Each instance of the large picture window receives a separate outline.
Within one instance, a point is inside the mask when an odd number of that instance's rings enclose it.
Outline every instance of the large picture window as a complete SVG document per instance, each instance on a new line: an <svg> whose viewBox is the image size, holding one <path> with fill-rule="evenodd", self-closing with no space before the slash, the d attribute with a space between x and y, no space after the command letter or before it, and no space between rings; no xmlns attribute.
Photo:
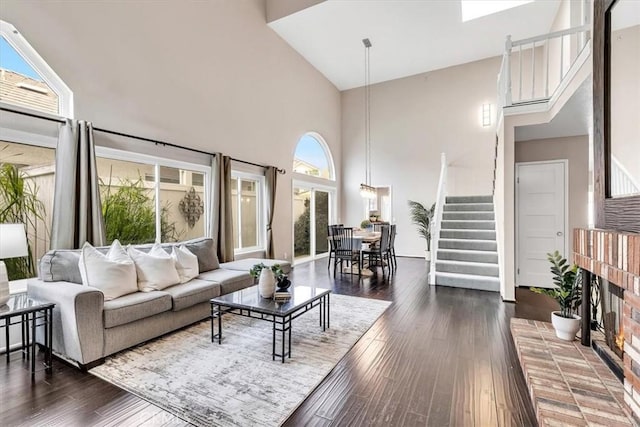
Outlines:
<svg viewBox="0 0 640 427"><path fill-rule="evenodd" d="M0 141L0 223L22 223L26 228L30 253L29 259L14 259L6 260L10 280L33 277L36 275L35 262L49 249L50 241L50 230L55 182L55 149L11 142Z"/></svg>
<svg viewBox="0 0 640 427"><path fill-rule="evenodd" d="M205 197L206 168L195 165L166 166L166 159L155 159L145 156L119 152L112 150L99 149L97 162L102 205L108 244L117 239L124 244L134 244L158 242L174 242L204 236L207 213ZM124 156L138 161L123 160Z"/></svg>
<svg viewBox="0 0 640 427"><path fill-rule="evenodd" d="M260 250L264 250L264 218L263 199L264 177L262 176L238 171L232 171L231 187L232 195L232 208L234 243L234 248L237 253Z"/></svg>

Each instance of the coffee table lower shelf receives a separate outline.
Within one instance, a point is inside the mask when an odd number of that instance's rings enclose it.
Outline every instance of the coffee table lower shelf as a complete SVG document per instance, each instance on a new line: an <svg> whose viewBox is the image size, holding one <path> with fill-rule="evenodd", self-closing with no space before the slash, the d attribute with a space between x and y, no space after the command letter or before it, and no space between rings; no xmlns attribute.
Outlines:
<svg viewBox="0 0 640 427"><path fill-rule="evenodd" d="M276 361L276 357L280 358L283 364L286 357L291 358L291 339L292 321L316 307L319 307L319 324L323 332L330 327L330 292L326 292L303 304L294 307L281 313L276 313L272 311L257 307L240 306L231 302L226 302L215 298L211 300L211 340L213 343L217 339L220 345L222 341L222 314L229 313L250 318L264 320L272 323L272 360ZM276 352L277 335L280 335L280 353Z"/></svg>

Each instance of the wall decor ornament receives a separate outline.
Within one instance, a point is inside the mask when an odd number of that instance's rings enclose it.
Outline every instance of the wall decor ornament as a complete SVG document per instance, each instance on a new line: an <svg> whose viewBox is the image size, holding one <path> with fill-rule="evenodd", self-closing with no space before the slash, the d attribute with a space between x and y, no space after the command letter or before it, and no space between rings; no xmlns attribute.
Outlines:
<svg viewBox="0 0 640 427"><path fill-rule="evenodd" d="M194 187L190 187L192 188L187 192L183 198L179 203L179 207L180 211L187 222L190 229L192 229L198 221L200 217L204 212L204 204L201 198L196 192Z"/></svg>

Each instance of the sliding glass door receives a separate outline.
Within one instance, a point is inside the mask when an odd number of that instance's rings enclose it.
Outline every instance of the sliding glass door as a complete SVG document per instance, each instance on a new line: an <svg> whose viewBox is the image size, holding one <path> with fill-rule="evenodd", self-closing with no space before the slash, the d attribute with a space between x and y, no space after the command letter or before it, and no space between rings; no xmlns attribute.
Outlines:
<svg viewBox="0 0 640 427"><path fill-rule="evenodd" d="M334 209L335 190L328 188L318 188L314 185L296 182L293 189L294 257L294 262L306 261L325 256L328 252L327 227L333 221Z"/></svg>

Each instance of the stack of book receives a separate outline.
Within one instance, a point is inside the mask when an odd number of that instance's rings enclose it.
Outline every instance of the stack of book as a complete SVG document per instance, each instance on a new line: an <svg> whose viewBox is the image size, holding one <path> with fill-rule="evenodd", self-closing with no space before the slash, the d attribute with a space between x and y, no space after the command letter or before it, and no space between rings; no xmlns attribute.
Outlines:
<svg viewBox="0 0 640 427"><path fill-rule="evenodd" d="M276 291L274 294L274 300L280 302L285 302L290 300L291 298L291 293L287 291Z"/></svg>

